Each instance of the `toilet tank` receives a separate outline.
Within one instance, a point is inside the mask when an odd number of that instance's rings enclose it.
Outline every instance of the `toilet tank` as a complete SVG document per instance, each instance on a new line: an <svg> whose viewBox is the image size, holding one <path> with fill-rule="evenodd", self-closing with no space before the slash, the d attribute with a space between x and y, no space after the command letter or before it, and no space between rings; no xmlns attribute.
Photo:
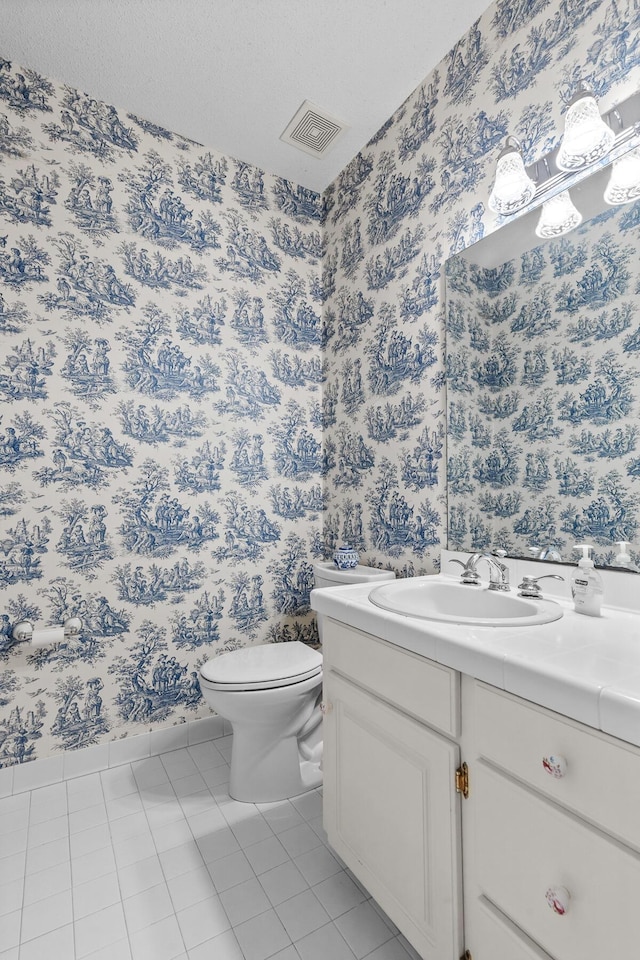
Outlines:
<svg viewBox="0 0 640 960"><path fill-rule="evenodd" d="M395 571L383 570L362 565L347 569L339 569L332 559L325 561L318 561L313 563L314 577L314 586L317 588L369 582L376 583L395 579Z"/></svg>
<svg viewBox="0 0 640 960"><path fill-rule="evenodd" d="M395 571L383 570L362 565L347 569L339 569L331 559L327 561L317 561L313 563L314 575L314 584L316 588L344 586L350 584L371 582L371 585L395 579ZM318 616L318 633L321 644L323 637L323 631L322 618Z"/></svg>

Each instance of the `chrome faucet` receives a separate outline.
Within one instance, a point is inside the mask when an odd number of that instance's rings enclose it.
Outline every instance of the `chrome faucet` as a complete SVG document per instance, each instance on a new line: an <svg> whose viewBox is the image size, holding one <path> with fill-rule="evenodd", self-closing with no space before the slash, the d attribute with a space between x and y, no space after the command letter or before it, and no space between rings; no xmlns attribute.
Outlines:
<svg viewBox="0 0 640 960"><path fill-rule="evenodd" d="M480 584L480 575L477 570L477 564L482 560L486 560L489 565L490 573L490 580L488 589L505 592L510 591L508 567L497 557L490 554L477 552L471 555L465 563L455 558L451 558L449 562L453 562L463 567L461 578L462 584L475 585Z"/></svg>

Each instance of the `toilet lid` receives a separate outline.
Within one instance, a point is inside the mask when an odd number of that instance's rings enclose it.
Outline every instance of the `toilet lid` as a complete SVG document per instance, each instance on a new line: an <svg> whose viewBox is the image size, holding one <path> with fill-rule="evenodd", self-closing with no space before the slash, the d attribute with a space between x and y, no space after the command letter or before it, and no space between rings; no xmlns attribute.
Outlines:
<svg viewBox="0 0 640 960"><path fill-rule="evenodd" d="M242 648L222 654L206 662L200 669L201 677L211 685L228 690L265 689L284 686L303 681L320 673L322 668L322 655L317 651L298 641L271 643L250 647Z"/></svg>

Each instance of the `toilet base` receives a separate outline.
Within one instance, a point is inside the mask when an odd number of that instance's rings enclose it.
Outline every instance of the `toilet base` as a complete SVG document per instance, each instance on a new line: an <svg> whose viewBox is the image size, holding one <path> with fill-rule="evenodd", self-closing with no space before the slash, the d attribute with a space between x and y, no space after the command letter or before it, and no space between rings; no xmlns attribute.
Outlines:
<svg viewBox="0 0 640 960"><path fill-rule="evenodd" d="M262 750L256 743L256 739L246 735L247 731L238 731L234 726L234 739L232 747L229 792L231 798L239 801L257 803L273 802L298 796L321 785L323 778L321 766L321 749L317 749L308 761L301 756L297 737L289 737L271 744L267 750Z"/></svg>

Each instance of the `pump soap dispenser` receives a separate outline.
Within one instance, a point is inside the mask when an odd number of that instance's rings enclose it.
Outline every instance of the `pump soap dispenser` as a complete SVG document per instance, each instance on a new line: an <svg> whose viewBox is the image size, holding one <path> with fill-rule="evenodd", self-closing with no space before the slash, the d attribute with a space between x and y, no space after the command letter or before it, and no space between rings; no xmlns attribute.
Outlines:
<svg viewBox="0 0 640 960"><path fill-rule="evenodd" d="M574 549L583 551L583 556L578 562L578 569L571 578L571 590L576 612L590 616L600 616L603 593L603 582L601 576L595 569L594 563L590 556L591 545L587 544L575 545Z"/></svg>
<svg viewBox="0 0 640 960"><path fill-rule="evenodd" d="M634 565L628 549L630 545L630 541L620 541L615 543L619 551L615 558L614 565L617 567L629 570L634 572L638 572L637 567Z"/></svg>

